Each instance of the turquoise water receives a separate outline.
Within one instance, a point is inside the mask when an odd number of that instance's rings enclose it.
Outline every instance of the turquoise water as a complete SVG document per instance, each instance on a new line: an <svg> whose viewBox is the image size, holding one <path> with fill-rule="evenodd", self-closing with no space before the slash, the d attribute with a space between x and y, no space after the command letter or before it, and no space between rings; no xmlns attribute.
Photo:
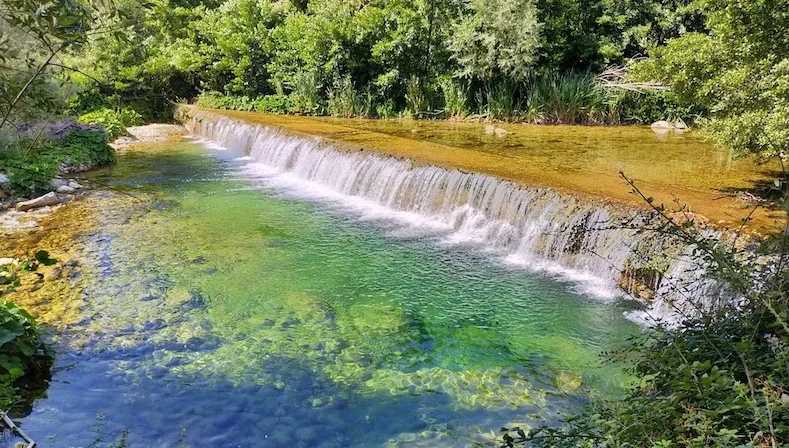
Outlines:
<svg viewBox="0 0 789 448"><path fill-rule="evenodd" d="M613 349L638 328L624 319L625 304L604 302L578 294L572 284L505 266L478 248L444 245L440 234L405 228L385 219L361 219L336 203L305 198L259 179L250 180L239 174L232 152L208 150L194 143L167 143L121 155L118 165L100 177L123 191L96 196L100 227L84 240L88 281L82 322L58 338L59 351L48 396L35 403L31 414L22 419L22 427L43 446L249 446L294 447L461 446L492 441L491 432L504 425L555 421L558 414L579 408L589 394L616 394L625 378L617 368L603 363L600 352Z"/></svg>

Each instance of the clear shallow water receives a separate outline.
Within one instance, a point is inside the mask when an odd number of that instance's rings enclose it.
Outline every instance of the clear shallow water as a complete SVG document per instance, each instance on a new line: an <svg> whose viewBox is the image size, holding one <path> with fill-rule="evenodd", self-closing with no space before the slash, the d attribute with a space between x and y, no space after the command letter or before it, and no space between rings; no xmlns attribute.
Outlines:
<svg viewBox="0 0 789 448"><path fill-rule="evenodd" d="M615 394L624 377L616 368L602 365L599 353L612 348L638 329L623 318L623 304L602 302L576 293L570 284L507 267L477 249L442 244L441 233L406 230L388 221L362 219L332 201L305 199L264 179L249 180L239 173L232 152L210 153L196 144L170 143L127 154L105 179L133 193L139 200L116 194L96 199L101 227L85 241L86 258L93 261L82 322L60 338L61 347L47 398L37 402L21 426L44 446L106 446L123 439L130 446L462 446L485 439L485 433L512 422L531 422L579 407L587 393Z"/></svg>

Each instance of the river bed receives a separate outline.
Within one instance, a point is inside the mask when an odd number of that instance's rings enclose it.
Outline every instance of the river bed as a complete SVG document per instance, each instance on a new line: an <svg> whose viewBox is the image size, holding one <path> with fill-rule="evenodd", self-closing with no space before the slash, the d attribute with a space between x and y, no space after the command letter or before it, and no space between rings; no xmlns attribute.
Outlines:
<svg viewBox="0 0 789 448"><path fill-rule="evenodd" d="M187 141L134 146L121 155L116 166L94 176L117 190L93 195L96 227L79 241L86 264L81 319L56 335L57 357L49 390L21 421L22 428L43 446L126 446L155 447L264 446L279 447L462 446L491 442L499 426L555 421L558 415L578 409L590 394L617 395L626 379L618 367L605 363L600 352L614 349L639 329L623 316L633 305L618 299L606 300L584 293L578 283L508 265L472 244L447 244L447 232L373 213L360 214L351 204L250 168L244 154L233 149Z"/></svg>

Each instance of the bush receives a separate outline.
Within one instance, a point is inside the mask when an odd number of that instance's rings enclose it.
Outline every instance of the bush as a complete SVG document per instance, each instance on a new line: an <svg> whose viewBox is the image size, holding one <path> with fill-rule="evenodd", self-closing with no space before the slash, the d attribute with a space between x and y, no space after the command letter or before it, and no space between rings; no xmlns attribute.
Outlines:
<svg viewBox="0 0 789 448"><path fill-rule="evenodd" d="M77 171L110 164L114 161L114 152L107 142L107 134L101 129L82 126L71 123L57 127L44 141L26 136L9 143L6 149L0 152L0 170L8 175L11 186L17 194L24 196L49 191L51 180L61 171Z"/></svg>
<svg viewBox="0 0 789 448"><path fill-rule="evenodd" d="M289 96L290 106L290 112L297 114L308 115L317 115L321 114L320 89L318 78L316 74L311 72L307 73L302 72L294 75L293 82L289 85L291 92Z"/></svg>
<svg viewBox="0 0 789 448"><path fill-rule="evenodd" d="M40 339L38 330L33 317L24 310L11 302L0 300L0 410L7 410L18 398L17 387L21 380L38 375L48 370L51 359ZM34 255L22 259L15 263L0 266L0 297L6 292L14 290L19 284L17 277L18 271L34 272L41 265L50 265L56 262L47 251L39 250Z"/></svg>
<svg viewBox="0 0 789 448"><path fill-rule="evenodd" d="M789 234L779 234L761 241L758 248L738 246L737 240L724 240L696 228L691 221L678 223L662 205L654 205L627 179L632 188L653 208L652 218L639 225L640 232L659 232L694 248L694 258L699 266L704 266L709 276L727 290L724 300L702 297L672 304L681 320L668 324L661 323L630 340L626 348L612 355L614 361L627 363L634 380L622 399L597 398L586 412L570 420L560 429L543 427L529 434L507 431L504 446L592 447L782 447L789 430L789 274L784 264L789 254ZM683 285L677 285L678 291L687 292Z"/></svg>
<svg viewBox="0 0 789 448"><path fill-rule="evenodd" d="M102 108L79 116L79 123L99 125L105 129L110 139L112 140L126 133L126 128L130 126L142 125L142 116L135 111L127 108L119 110L107 108Z"/></svg>
<svg viewBox="0 0 789 448"><path fill-rule="evenodd" d="M444 104L444 112L447 118L464 118L469 115L468 106L468 89L454 82L448 78L440 79L439 85L443 94Z"/></svg>
<svg viewBox="0 0 789 448"><path fill-rule="evenodd" d="M258 98L254 103L254 109L255 111L279 114L286 114L290 109L290 102L288 96L276 94L274 95L268 95Z"/></svg>

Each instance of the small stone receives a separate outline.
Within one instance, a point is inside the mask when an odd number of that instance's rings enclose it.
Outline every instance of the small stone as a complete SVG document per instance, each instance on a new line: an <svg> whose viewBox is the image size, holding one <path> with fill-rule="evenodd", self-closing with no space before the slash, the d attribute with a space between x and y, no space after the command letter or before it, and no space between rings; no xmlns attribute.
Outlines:
<svg viewBox="0 0 789 448"><path fill-rule="evenodd" d="M70 194L75 193L76 189L68 185L63 185L59 187L57 187L56 192L59 193Z"/></svg>
<svg viewBox="0 0 789 448"><path fill-rule="evenodd" d="M496 127L494 130L495 135L498 137L502 137L506 136L508 132L507 130L502 128Z"/></svg>
<svg viewBox="0 0 789 448"><path fill-rule="evenodd" d="M0 187L10 184L10 180L9 177L1 173L0 174Z"/></svg>
<svg viewBox="0 0 789 448"><path fill-rule="evenodd" d="M82 185L77 182L73 180L70 180L68 184L68 186L76 190L84 188Z"/></svg>
<svg viewBox="0 0 789 448"><path fill-rule="evenodd" d="M489 125L485 125L484 130L485 133L488 134L494 134L495 132L496 127L492 125L488 124Z"/></svg>
<svg viewBox="0 0 789 448"><path fill-rule="evenodd" d="M13 264L17 261L14 258L6 257L2 258L0 258L0 266L4 266L12 264Z"/></svg>
<svg viewBox="0 0 789 448"><path fill-rule="evenodd" d="M56 205L66 201L65 199L60 197L54 192L50 192L42 196L26 201L19 202L16 206L17 210L21 211L25 211L43 207L47 206Z"/></svg>

